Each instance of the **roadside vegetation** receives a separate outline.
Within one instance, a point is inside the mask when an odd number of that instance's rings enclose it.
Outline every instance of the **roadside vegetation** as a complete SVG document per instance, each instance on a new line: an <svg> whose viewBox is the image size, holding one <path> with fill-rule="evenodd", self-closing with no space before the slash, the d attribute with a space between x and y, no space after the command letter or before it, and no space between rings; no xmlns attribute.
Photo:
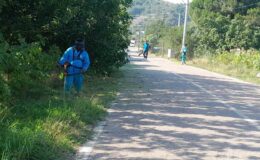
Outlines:
<svg viewBox="0 0 260 160"><path fill-rule="evenodd" d="M230 0L224 1L215 1L193 0L190 6L190 17L189 21L186 41L188 48L188 61L192 61L193 65L240 78L247 81L259 83L259 79L255 76L260 70L260 23L260 2L256 0L249 1L245 0L239 1ZM147 28L144 38L150 41L152 47L156 46L160 48L160 51L152 50L158 55L167 56L167 49L172 49L175 59L180 60L180 53L183 27L169 26L163 19L152 23Z"/></svg>
<svg viewBox="0 0 260 160"><path fill-rule="evenodd" d="M256 76L260 71L260 53L256 51L248 51L245 53L233 53L227 52L215 55L196 58L192 59L189 63L189 64L206 69L212 71L224 74L230 76L238 78L246 81L260 84L260 78Z"/></svg>
<svg viewBox="0 0 260 160"><path fill-rule="evenodd" d="M37 160L62 159L60 160L72 159L77 148L80 144L86 141L90 137L93 126L99 121L103 119L106 114L106 108L111 101L115 98L117 89L117 81L119 78L119 73L112 76L104 78L103 76L88 77L88 81L85 87L81 97L73 97L69 100L64 101L63 93L61 92L62 88L49 92L50 95L43 96L39 99L29 99L16 101L11 107L1 107L0 114L0 125L1 129L0 136L0 142L1 160L6 160L17 159L21 160L26 159Z"/></svg>
<svg viewBox="0 0 260 160"><path fill-rule="evenodd" d="M90 136L92 128L95 124L105 116L106 112L105 108L115 95L117 77L113 77L114 73L118 68L126 63L126 54L125 50L128 46L129 42L129 35L128 28L131 22L131 18L126 9L131 5L131 0L120 0L116 1L98 0L90 0L86 1L74 0L69 0L61 2L57 0L47 1L40 0L32 1L10 0L0 0L0 21L2 24L0 27L0 160L39 160L72 159L73 153L78 145L83 142ZM91 61L91 67L87 74L87 85L81 97L76 98L72 96L71 100L64 101L63 94L63 81L58 76L63 70L56 67L56 63L64 50L71 46L77 37L85 38L86 44L86 49L89 53Z"/></svg>

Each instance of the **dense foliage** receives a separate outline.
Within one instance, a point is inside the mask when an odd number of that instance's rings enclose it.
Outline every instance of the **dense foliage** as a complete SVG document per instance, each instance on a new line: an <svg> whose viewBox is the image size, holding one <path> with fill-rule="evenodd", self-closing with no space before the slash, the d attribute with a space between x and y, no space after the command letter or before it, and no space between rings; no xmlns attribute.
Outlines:
<svg viewBox="0 0 260 160"><path fill-rule="evenodd" d="M210 55L238 49L243 50L256 49L260 49L260 4L259 0L254 0L250 1L244 0L229 0L225 1L211 0L193 0L190 6L190 12L191 20L188 24L188 32L186 41L188 45L189 52L188 56L192 57L193 56ZM172 48L177 54L181 47L182 32L182 28L169 26L167 23L155 22L147 27L147 31L146 38L153 37L151 43L162 48Z"/></svg>
<svg viewBox="0 0 260 160"><path fill-rule="evenodd" d="M193 23L191 25L191 31L192 31L190 35L194 41L193 45L196 45L195 50L197 54L208 53L217 53L218 51L227 50L227 51L238 48L247 50L251 48L259 49L260 47L260 4L259 0L232 0L220 1L206 0L208 1L200 0L194 0L191 4L191 18Z"/></svg>
<svg viewBox="0 0 260 160"><path fill-rule="evenodd" d="M122 65L125 63L125 48L127 48L129 42L128 37L128 28L131 18L127 12L127 8L131 4L131 0L91 0L87 1L73 0L68 0L61 2L57 0L53 0L47 3L41 0L32 1L28 0L23 1L17 0L2 0L0 8L0 24L0 43L1 47L0 54L0 73L1 89L0 98L9 95L26 95L26 92L32 92L36 88L41 89L40 87L44 85L48 78L49 74L55 67L55 63L64 50L71 45L76 37L84 37L87 43L86 48L90 53L92 64L92 71L106 74L110 73L113 69Z"/></svg>
<svg viewBox="0 0 260 160"><path fill-rule="evenodd" d="M49 77L47 73L52 68L51 64L53 64L54 59L52 58L42 51L40 44L36 42L28 44L29 43L24 42L24 38L19 40L19 44L15 45L11 45L1 39L0 44L1 47L0 52L0 65L1 75L0 75L2 83L0 84L2 89L1 88L0 99L2 103L7 102L13 98L24 98L28 96L33 96L38 92L42 92L45 90L46 80Z"/></svg>
<svg viewBox="0 0 260 160"><path fill-rule="evenodd" d="M91 128L87 126L93 124L104 115L105 108L98 103L93 104L88 97L79 98L77 101L64 105L62 94L58 92L55 83L59 82L59 91L62 86L62 81L58 81L56 63L63 51L72 45L77 36L85 38L87 51L90 53L91 61L91 70L93 73L110 74L112 70L121 66L126 62L126 55L125 50L128 46L129 42L129 34L128 29L131 19L126 9L131 5L131 0L67 0L63 1L53 0L49 1L37 0L0 0L0 113L0 160L19 159L55 159L67 157L71 159L70 155L66 155L75 149L75 144L79 143L79 138L86 135ZM106 89L110 84L106 82Z"/></svg>

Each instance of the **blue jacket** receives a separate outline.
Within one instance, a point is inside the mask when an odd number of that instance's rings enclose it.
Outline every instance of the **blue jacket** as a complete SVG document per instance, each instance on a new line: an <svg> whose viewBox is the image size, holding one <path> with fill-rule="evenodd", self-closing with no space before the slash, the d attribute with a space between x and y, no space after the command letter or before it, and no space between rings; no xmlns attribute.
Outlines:
<svg viewBox="0 0 260 160"><path fill-rule="evenodd" d="M148 43L144 43L144 47L142 48L144 48L144 52L147 52L149 49L149 44Z"/></svg>
<svg viewBox="0 0 260 160"><path fill-rule="evenodd" d="M187 48L186 46L183 46L181 50L181 51L186 53L188 49Z"/></svg>
<svg viewBox="0 0 260 160"><path fill-rule="evenodd" d="M64 65L67 61L70 65L67 70L67 73L70 74L76 74L80 73L85 72L88 70L90 63L89 56L86 50L78 51L73 47L70 47L65 51L63 55L60 59L59 63L60 65Z"/></svg>

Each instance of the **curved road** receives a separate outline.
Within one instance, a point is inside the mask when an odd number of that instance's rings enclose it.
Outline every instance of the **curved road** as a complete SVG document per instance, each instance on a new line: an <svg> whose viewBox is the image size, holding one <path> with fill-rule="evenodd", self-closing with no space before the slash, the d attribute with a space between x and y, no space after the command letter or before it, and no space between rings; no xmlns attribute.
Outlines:
<svg viewBox="0 0 260 160"><path fill-rule="evenodd" d="M125 73L122 79L120 94L109 110L109 114L106 121L103 125L98 127L96 138L85 147L85 150L81 148L78 159L99 160L103 159L120 160L163 160L167 159L172 160L260 160L260 86L247 83L225 76L193 67L177 65L167 60L159 58L151 58L147 61L139 57L135 57L136 53L133 52L131 57L132 63L123 68Z"/></svg>

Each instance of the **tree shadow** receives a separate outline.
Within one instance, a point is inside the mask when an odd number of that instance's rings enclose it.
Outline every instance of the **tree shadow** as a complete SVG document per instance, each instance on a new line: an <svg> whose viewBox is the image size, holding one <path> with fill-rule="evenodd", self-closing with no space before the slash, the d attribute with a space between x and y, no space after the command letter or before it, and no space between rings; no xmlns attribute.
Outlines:
<svg viewBox="0 0 260 160"><path fill-rule="evenodd" d="M152 66L144 64L126 71L125 84L142 83L142 87L125 88L120 93L116 102L111 110L103 133L99 138L99 140L90 159L163 159L197 160L220 159L260 159L260 132L255 125L259 124L260 118L260 87L255 85L241 83L228 81L220 78L187 74L181 74L177 76L171 73L162 71L148 69L144 69ZM255 123L251 123L247 120L241 114L255 121ZM229 107L233 107L242 114L237 113ZM204 90L193 84L194 83L206 89ZM213 97L209 92L215 95ZM189 79L189 81L183 79Z"/></svg>

